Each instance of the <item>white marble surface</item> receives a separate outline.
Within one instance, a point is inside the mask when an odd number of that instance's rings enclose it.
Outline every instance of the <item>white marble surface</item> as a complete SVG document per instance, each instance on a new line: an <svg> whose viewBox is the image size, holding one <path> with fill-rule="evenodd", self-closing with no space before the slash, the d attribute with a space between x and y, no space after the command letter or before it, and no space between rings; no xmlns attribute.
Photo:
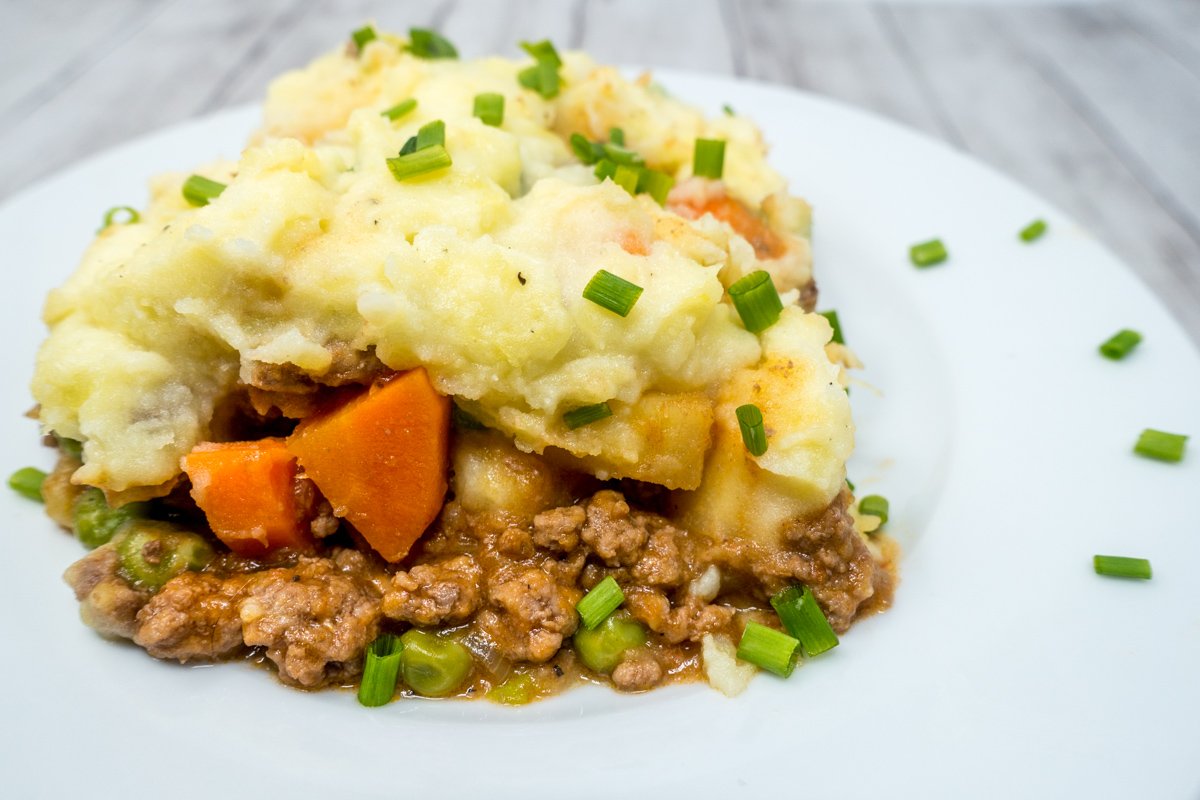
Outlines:
<svg viewBox="0 0 1200 800"><path fill-rule="evenodd" d="M865 107L928 133L997 167L1069 212L1124 259L1164 301L1196 341L1200 341L1200 2L1196 0L1129 0L1107 3L1067 2L788 2L784 0L442 0L207 0L0 0L0 201L73 161L158 127L260 98L270 77L337 45L367 18L400 31L411 25L439 27L466 56L514 52L517 39L548 36L561 46L587 48L601 60L730 74L801 87Z"/></svg>

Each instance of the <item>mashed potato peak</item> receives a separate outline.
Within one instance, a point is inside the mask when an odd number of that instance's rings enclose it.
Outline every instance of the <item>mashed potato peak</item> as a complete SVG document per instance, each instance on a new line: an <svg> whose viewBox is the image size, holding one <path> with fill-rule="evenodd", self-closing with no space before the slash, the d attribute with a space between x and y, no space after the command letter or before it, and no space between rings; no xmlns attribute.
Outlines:
<svg viewBox="0 0 1200 800"><path fill-rule="evenodd" d="M116 491L165 483L178 476L180 456L214 434L214 413L243 384L261 386L263 374L285 374L320 383L337 383L353 358L374 358L394 371L425 365L437 388L528 451L557 453L601 476L636 477L673 488L696 489L724 431L731 386L759 394L760 405L813 400L813 413L789 413L775 422L782 449L757 460L814 507L830 502L839 487L853 436L844 395L826 391L837 370L823 355L824 321L803 313L763 339L745 331L724 295L725 284L752 268L768 268L784 290L808 281L807 211L765 161L761 135L747 120L728 117L710 121L643 81L630 81L576 53L565 56L562 93L550 101L520 86L515 75L526 63L502 60L417 60L384 36L355 56L336 52L276 81L268 98L263 129L236 163L212 163L195 172L229 185L209 206L193 208L181 197L182 174L157 178L140 223L110 226L97 237L74 276L49 296L44 312L51 333L39 353L33 388L45 430L84 441L85 462L73 480ZM724 191L753 210L791 244L791 257L759 263L748 241L715 214L689 218L595 176L574 157L566 139L575 131L602 140L613 125L625 129L627 145L683 185L690 177L692 145L697 135L728 140ZM451 168L399 182L386 165L420 126L442 119ZM629 317L620 317L582 298L583 287L601 267L645 288ZM473 98L483 91L506 97L503 125L491 128L472 116ZM574 431L562 425L565 410L609 401L613 417ZM792 359L788 382L765 380L780 354ZM412 96L416 110L394 122L379 113Z"/></svg>

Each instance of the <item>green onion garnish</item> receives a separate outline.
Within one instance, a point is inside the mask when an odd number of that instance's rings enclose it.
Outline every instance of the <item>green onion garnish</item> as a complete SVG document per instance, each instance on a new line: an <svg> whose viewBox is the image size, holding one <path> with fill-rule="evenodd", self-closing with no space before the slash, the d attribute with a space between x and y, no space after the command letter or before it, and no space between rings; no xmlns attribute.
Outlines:
<svg viewBox="0 0 1200 800"><path fill-rule="evenodd" d="M381 115L392 121L397 120L407 115L417 107L418 102L416 98L409 98L382 112Z"/></svg>
<svg viewBox="0 0 1200 800"><path fill-rule="evenodd" d="M625 137L623 129L619 127L611 127L609 135L609 139L612 144L623 147L625 146Z"/></svg>
<svg viewBox="0 0 1200 800"><path fill-rule="evenodd" d="M15 471L8 479L8 484L10 488L27 498L39 502L43 500L42 491L42 485L47 476L45 472L34 467L25 467Z"/></svg>
<svg viewBox="0 0 1200 800"><path fill-rule="evenodd" d="M757 270L744 276L730 286L728 291L732 301L747 331L758 333L766 329L778 321L783 308L781 300L769 273L763 270Z"/></svg>
<svg viewBox="0 0 1200 800"><path fill-rule="evenodd" d="M1019 238L1023 241L1027 243L1031 242L1041 237L1047 229L1047 224L1043 219L1038 219L1030 223L1019 232Z"/></svg>
<svg viewBox="0 0 1200 800"><path fill-rule="evenodd" d="M944 243L939 239L934 239L916 244L910 248L910 258L913 264L918 267L926 267L938 264L946 260L948 256Z"/></svg>
<svg viewBox="0 0 1200 800"><path fill-rule="evenodd" d="M751 621L747 623L736 653L736 657L785 678L790 676L794 669L799 641L787 634L756 622Z"/></svg>
<svg viewBox="0 0 1200 800"><path fill-rule="evenodd" d="M452 43L435 31L429 29L409 28L410 44L406 49L418 58L431 59L454 59L458 57L458 52Z"/></svg>
<svg viewBox="0 0 1200 800"><path fill-rule="evenodd" d="M757 457L762 455L768 450L763 417L760 409L755 404L745 404L736 409L735 414L739 424L743 441L746 448L751 454Z"/></svg>
<svg viewBox="0 0 1200 800"><path fill-rule="evenodd" d="M855 484L847 477L845 481L847 485L851 492L855 492Z"/></svg>
<svg viewBox="0 0 1200 800"><path fill-rule="evenodd" d="M404 156L416 152L417 148L417 136L411 136L404 144L399 152L399 156Z"/></svg>
<svg viewBox="0 0 1200 800"><path fill-rule="evenodd" d="M1137 454L1154 459L1170 462L1178 462L1182 460L1185 450L1186 441L1189 437L1185 435L1169 433L1153 429L1144 429L1133 449Z"/></svg>
<svg viewBox="0 0 1200 800"><path fill-rule="evenodd" d="M875 516L881 519L880 525L888 523L889 503L885 497L878 495L869 495L860 499L858 509L861 514L866 514Z"/></svg>
<svg viewBox="0 0 1200 800"><path fill-rule="evenodd" d="M206 205L212 200L218 197L226 188L225 184L198 175L192 174L184 183L182 189L183 196L188 203L194 206L201 207Z"/></svg>
<svg viewBox="0 0 1200 800"><path fill-rule="evenodd" d="M643 292L643 288L601 268L589 281L582 294L584 298L622 317L627 316Z"/></svg>
<svg viewBox="0 0 1200 800"><path fill-rule="evenodd" d="M1120 360L1126 357L1141 341L1142 337L1139 332L1129 329L1122 329L1099 346L1100 353L1111 360Z"/></svg>
<svg viewBox="0 0 1200 800"><path fill-rule="evenodd" d="M560 84L560 79L557 65L548 60L541 60L534 65L521 70L518 74L518 82L524 87L535 91L545 99L551 99L558 95Z"/></svg>
<svg viewBox="0 0 1200 800"><path fill-rule="evenodd" d="M568 429L572 430L593 423L611 416L613 412L607 401L573 409L564 413L563 420Z"/></svg>
<svg viewBox="0 0 1200 800"><path fill-rule="evenodd" d="M535 42L521 42L519 46L536 61L552 63L556 68L561 66L562 62L556 49L548 39Z"/></svg>
<svg viewBox="0 0 1200 800"><path fill-rule="evenodd" d="M103 220L102 231L114 224L134 224L140 221L141 217L137 210L128 206L118 206L109 209L105 214ZM124 219L118 219L118 214L124 214Z"/></svg>
<svg viewBox="0 0 1200 800"><path fill-rule="evenodd" d="M606 157L618 164L633 166L643 166L645 162L642 156L636 152L614 143L602 143L601 146Z"/></svg>
<svg viewBox="0 0 1200 800"><path fill-rule="evenodd" d="M640 175L637 192L649 194L660 206L664 205L674 184L674 178L666 173L654 169L642 168Z"/></svg>
<svg viewBox="0 0 1200 800"><path fill-rule="evenodd" d="M617 164L610 159L604 158L597 162L594 173L598 180L602 182L607 178L612 178L616 175Z"/></svg>
<svg viewBox="0 0 1200 800"><path fill-rule="evenodd" d="M367 25L352 32L352 39L357 52L361 54L366 45L377 38L376 30L371 25Z"/></svg>
<svg viewBox="0 0 1200 800"><path fill-rule="evenodd" d="M693 166L693 175L714 179L721 179L723 172L723 166L725 150L725 140L704 139L698 138L695 142Z"/></svg>
<svg viewBox="0 0 1200 800"><path fill-rule="evenodd" d="M836 310L819 312L829 323L832 329L832 337L831 341L838 344L845 344L838 314Z"/></svg>
<svg viewBox="0 0 1200 800"><path fill-rule="evenodd" d="M453 161L444 146L440 144L436 144L412 152L387 159L388 166L396 180L401 181L424 174L451 166Z"/></svg>
<svg viewBox="0 0 1200 800"><path fill-rule="evenodd" d="M806 655L811 657L827 651L838 645L839 640L808 586L793 585L781 591L771 598L771 603L787 632L800 641Z"/></svg>
<svg viewBox="0 0 1200 800"><path fill-rule="evenodd" d="M623 602L625 598L621 589L611 574L597 584L576 604L576 608L581 618L583 625L589 630L593 629L610 616Z"/></svg>
<svg viewBox="0 0 1200 800"><path fill-rule="evenodd" d="M590 141L580 133L576 132L571 135L569 141L573 151L583 164L588 165L594 164L604 157L604 147L599 143L594 143Z"/></svg>
<svg viewBox="0 0 1200 800"><path fill-rule="evenodd" d="M1150 563L1148 559L1116 556L1095 555L1093 559L1094 569L1097 574L1116 577L1141 579L1148 580L1153 576Z"/></svg>
<svg viewBox="0 0 1200 800"><path fill-rule="evenodd" d="M424 125L418 130L415 147L417 151L423 150L434 145L445 145L445 123L441 120L434 120Z"/></svg>
<svg viewBox="0 0 1200 800"><path fill-rule="evenodd" d="M363 706L376 707L387 704L393 697L401 664L402 646L399 638L391 634L383 633L366 648L364 672L358 694L358 700Z"/></svg>
<svg viewBox="0 0 1200 800"><path fill-rule="evenodd" d="M730 104L724 104L722 107L724 114L728 116L735 116L735 112Z"/></svg>
<svg viewBox="0 0 1200 800"><path fill-rule="evenodd" d="M628 193L632 195L636 194L638 183L639 185L641 169L639 167L622 164L617 164L615 171L612 178L615 183L625 189Z"/></svg>
<svg viewBox="0 0 1200 800"><path fill-rule="evenodd" d="M474 104L473 115L477 117L486 125L496 127L502 125L504 113L505 96L498 93L481 93L474 98Z"/></svg>

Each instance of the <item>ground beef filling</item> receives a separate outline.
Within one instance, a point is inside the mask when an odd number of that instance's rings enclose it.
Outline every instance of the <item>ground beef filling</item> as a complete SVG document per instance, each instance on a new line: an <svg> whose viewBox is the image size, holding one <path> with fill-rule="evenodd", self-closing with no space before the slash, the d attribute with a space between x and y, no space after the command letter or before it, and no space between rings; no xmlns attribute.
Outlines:
<svg viewBox="0 0 1200 800"><path fill-rule="evenodd" d="M820 515L791 524L782 548L741 540L719 541L681 530L659 514L633 507L623 493L605 488L573 505L548 509L525 521L505 513L469 513L452 500L414 554L398 569L356 549L333 547L322 556L286 556L267 565L225 556L203 571L182 573L153 594L130 586L119 573L113 545L102 546L68 569L65 578L75 590L85 622L106 635L131 639L154 656L184 662L220 660L259 654L272 664L284 682L306 688L353 683L361 671L365 647L384 630L401 631L410 626L448 630L475 653L476 669L462 694L482 694L516 670L529 671L562 688L579 678L607 681L623 691L642 691L672 681L700 678L700 643L706 634L720 634L736 642L749 618L774 624L768 602L773 593L797 580L811 587L836 631L844 631L853 620L890 603L893 573L854 528L843 494ZM590 672L575 657L570 643L579 621L574 606L585 592L611 575L627 595L622 613L642 623L649 632L647 645L626 652L607 677Z"/></svg>

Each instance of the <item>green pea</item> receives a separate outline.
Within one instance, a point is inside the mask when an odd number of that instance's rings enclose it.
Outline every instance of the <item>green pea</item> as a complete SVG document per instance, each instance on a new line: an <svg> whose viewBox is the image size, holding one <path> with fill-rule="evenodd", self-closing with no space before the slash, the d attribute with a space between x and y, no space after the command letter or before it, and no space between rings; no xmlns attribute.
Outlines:
<svg viewBox="0 0 1200 800"><path fill-rule="evenodd" d="M596 672L603 674L610 674L620 662L623 655L627 650L642 646L646 643L647 635L644 627L634 620L614 616L610 616L591 631L581 626L574 635L574 644L579 657L586 666Z"/></svg>
<svg viewBox="0 0 1200 800"><path fill-rule="evenodd" d="M538 687L532 675L528 673L515 673L502 683L492 688L485 697L490 700L507 705L522 705L530 703L536 696Z"/></svg>
<svg viewBox="0 0 1200 800"><path fill-rule="evenodd" d="M131 503L115 508L109 506L102 491L93 487L86 487L76 500L74 508L74 530L80 541L91 550L110 541L123 525L133 519L144 516L146 509L146 503Z"/></svg>
<svg viewBox="0 0 1200 800"><path fill-rule="evenodd" d="M135 520L129 524L117 542L117 550L120 573L131 583L143 589L157 590L172 578L188 570L200 570L213 559L213 550L201 536L178 528L168 523L149 520Z"/></svg>
<svg viewBox="0 0 1200 800"><path fill-rule="evenodd" d="M417 693L431 697L443 697L451 694L460 687L472 670L473 660L470 651L459 642L419 629L411 629L400 637L403 644L401 670L405 683Z"/></svg>
<svg viewBox="0 0 1200 800"><path fill-rule="evenodd" d="M34 467L24 467L14 472L8 479L8 484L10 488L27 498L39 502L43 502L42 486L47 476L45 472Z"/></svg>

